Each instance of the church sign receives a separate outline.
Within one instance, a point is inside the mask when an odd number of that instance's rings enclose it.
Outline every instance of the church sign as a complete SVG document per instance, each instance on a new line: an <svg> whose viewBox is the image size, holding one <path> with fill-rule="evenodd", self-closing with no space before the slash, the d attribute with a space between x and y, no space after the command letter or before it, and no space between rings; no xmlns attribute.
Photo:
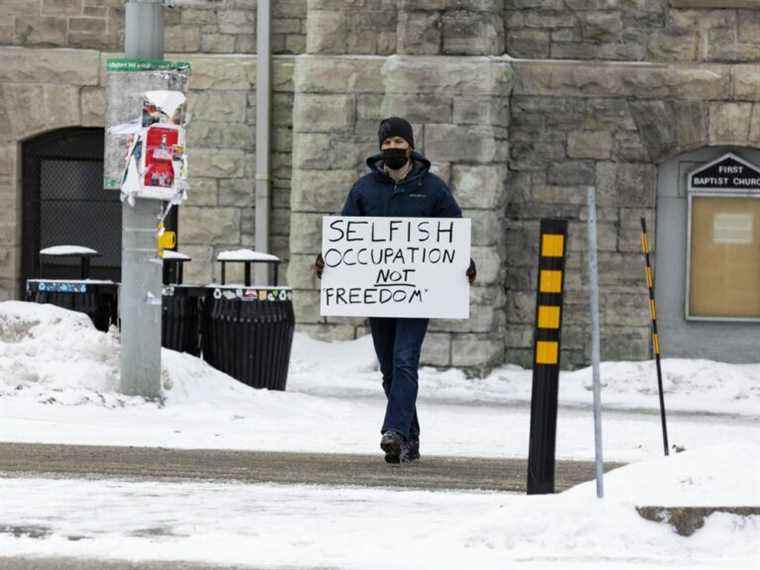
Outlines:
<svg viewBox="0 0 760 570"><path fill-rule="evenodd" d="M689 174L688 184L690 192L705 191L760 192L760 169L732 153L728 153L718 159L703 166Z"/></svg>

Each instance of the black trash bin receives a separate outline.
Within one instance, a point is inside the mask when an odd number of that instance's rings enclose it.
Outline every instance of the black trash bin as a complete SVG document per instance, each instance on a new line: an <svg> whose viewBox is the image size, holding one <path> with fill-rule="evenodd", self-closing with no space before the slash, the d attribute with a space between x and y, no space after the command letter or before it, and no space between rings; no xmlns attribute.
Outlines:
<svg viewBox="0 0 760 570"><path fill-rule="evenodd" d="M205 287L183 285L183 264L192 259L184 254L166 250L163 255L163 280L164 284L162 298L162 346L166 348L180 352L186 352L195 356L200 356L200 327L202 310L201 306L206 293Z"/></svg>
<svg viewBox="0 0 760 570"><path fill-rule="evenodd" d="M39 251L42 257L77 257L81 258L80 279L28 279L26 285L26 300L43 304L47 303L87 314L97 329L106 332L111 324L118 323L118 292L119 284L109 280L89 280L90 259L99 255L97 251L75 246L56 246Z"/></svg>
<svg viewBox="0 0 760 570"><path fill-rule="evenodd" d="M275 286L269 287L252 287L250 281L250 263L270 263L279 264L279 259L273 256L247 251L237 251L238 257L220 254L219 260L225 264L231 262L245 263L245 285L208 285L204 303L202 331L203 357L209 364L252 387L285 391L295 324L291 288Z"/></svg>

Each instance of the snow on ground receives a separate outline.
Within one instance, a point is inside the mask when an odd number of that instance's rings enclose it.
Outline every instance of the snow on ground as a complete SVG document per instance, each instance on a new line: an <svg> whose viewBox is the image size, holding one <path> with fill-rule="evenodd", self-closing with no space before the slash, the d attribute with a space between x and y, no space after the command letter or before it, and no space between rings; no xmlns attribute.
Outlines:
<svg viewBox="0 0 760 570"><path fill-rule="evenodd" d="M48 305L0 302L0 441L324 452L376 453L385 402L369 337L343 343L325 343L296 334L287 392L253 390L191 356L163 349L163 383L165 399L162 405L119 394L119 346L115 333L107 334L94 330L86 316ZM459 370L422 369L419 406L423 431L422 453L465 456L527 457L531 372L514 366L502 366L484 379L469 379ZM664 365L670 441L688 449L718 443L760 439L760 364L732 365L707 361L666 359ZM602 364L605 459L627 461L656 456L662 453L654 363L650 362L610 362ZM590 369L561 374L557 453L560 458L593 458Z"/></svg>
<svg viewBox="0 0 760 570"><path fill-rule="evenodd" d="M597 501L593 481L559 495L527 497L500 493L439 492L302 486L10 478L0 478L0 556L78 556L143 560L201 560L224 564L254 564L258 567L423 568L523 568L532 570L589 568L593 570L667 568L757 568L760 563L760 518L716 513L692 537L680 537L666 524L645 521L634 511L635 504L760 505L760 365L735 366L705 361L665 360L668 407L671 441L688 447L686 452L662 458L653 363L604 363L603 368L605 458L623 460L649 459L614 471L605 477L606 499ZM369 340L327 344L297 334L287 392L256 391L246 387L191 356L164 350L162 378L165 400L160 404L118 394L118 338L96 331L85 316L54 307L10 302L0 303L0 441L375 453L384 403ZM474 456L527 456L531 372L505 365L484 379L469 380L459 371L422 370L420 410L423 423L423 453ZM593 458L590 370L562 374L557 448L559 457Z"/></svg>
<svg viewBox="0 0 760 570"><path fill-rule="evenodd" d="M372 569L471 568L482 570L548 563L546 567L610 569L622 564L637 568L756 568L760 560L760 516L742 517L719 512L708 517L704 527L688 538L677 535L668 524L645 521L636 514L635 505L668 498L679 504L747 504L746 497L753 494L757 505L760 486L760 444L738 444L687 452L621 468L606 476L607 498L597 501L593 481L556 496L526 496L480 492L435 492L305 486L35 479L0 479L0 551L3 555L108 557L132 560L202 560L223 564L255 564L257 568L282 567L328 567Z"/></svg>

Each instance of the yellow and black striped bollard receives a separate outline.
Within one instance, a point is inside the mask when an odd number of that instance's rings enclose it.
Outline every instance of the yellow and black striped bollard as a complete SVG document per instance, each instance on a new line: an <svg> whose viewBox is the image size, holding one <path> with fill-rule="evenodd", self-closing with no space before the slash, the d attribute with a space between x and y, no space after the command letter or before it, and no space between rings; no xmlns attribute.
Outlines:
<svg viewBox="0 0 760 570"><path fill-rule="evenodd" d="M657 326L657 315L653 274L650 259L650 250L645 217L640 217L642 231L641 238L642 252L645 259L645 265L646 277L649 294L649 309L651 320L651 334L653 351L655 356L658 384L664 450L665 456L669 455L669 449L663 389L660 347L660 341Z"/></svg>
<svg viewBox="0 0 760 570"><path fill-rule="evenodd" d="M541 219L540 231L539 273L538 278L534 339L533 377L531 404L531 414L527 490L528 494L545 494L554 492L554 479L559 370L560 366L560 343L564 287L565 259L567 244L567 220Z"/></svg>

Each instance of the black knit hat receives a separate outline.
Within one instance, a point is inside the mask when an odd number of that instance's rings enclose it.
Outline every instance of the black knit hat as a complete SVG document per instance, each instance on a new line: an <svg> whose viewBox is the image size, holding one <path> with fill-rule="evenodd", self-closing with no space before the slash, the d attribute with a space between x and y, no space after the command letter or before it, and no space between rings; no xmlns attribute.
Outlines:
<svg viewBox="0 0 760 570"><path fill-rule="evenodd" d="M397 136L402 138L407 141L412 148L414 148L414 141L412 125L405 119L397 117L389 117L381 121L379 127L378 132L379 146L382 146L383 143L387 138Z"/></svg>

